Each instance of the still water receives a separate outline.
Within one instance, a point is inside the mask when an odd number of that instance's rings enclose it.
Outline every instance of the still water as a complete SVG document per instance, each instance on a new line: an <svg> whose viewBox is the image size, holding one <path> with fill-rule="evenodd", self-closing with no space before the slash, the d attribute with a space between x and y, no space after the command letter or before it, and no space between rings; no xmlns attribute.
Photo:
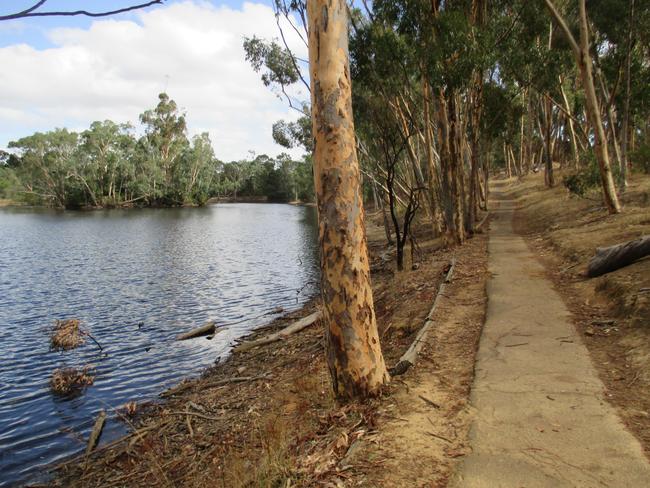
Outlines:
<svg viewBox="0 0 650 488"><path fill-rule="evenodd" d="M85 449L85 441L99 409L111 410L129 401L153 400L165 388L225 357L235 339L270 320L272 316L259 317L275 307L296 309L317 292L318 269L316 212L313 208L266 204L220 204L203 208L122 210L83 212L36 211L0 209L0 487L12 486L39 479L46 472L45 466ZM53 369L63 366L80 366L92 363L96 369L95 384L75 399L55 398L47 386ZM79 318L103 346L106 356L90 341L74 351L50 352L48 332L55 319ZM229 326L211 341L202 338L177 343L173 338L180 332L203 324L209 319ZM107 442L124 432L123 424L109 419L101 441Z"/></svg>

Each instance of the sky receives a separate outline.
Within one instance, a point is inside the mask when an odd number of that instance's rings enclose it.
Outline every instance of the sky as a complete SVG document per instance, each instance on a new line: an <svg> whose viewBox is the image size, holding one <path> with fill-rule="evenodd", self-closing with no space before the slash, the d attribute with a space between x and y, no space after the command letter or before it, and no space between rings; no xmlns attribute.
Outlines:
<svg viewBox="0 0 650 488"><path fill-rule="evenodd" d="M94 121L107 119L137 124L139 113L156 106L158 93L165 90L187 114L189 136L208 131L217 157L226 161L249 158L252 153L274 155L287 151L275 143L271 136L271 124L279 119L294 120L300 115L264 85L245 59L242 44L244 37L255 35L267 39L278 38L279 34L270 0L245 1L229 0L166 0L164 5L106 18L66 17L34 18L0 22L0 148L5 148L11 140L60 127L82 132ZM49 0L42 10L111 10L144 0ZM0 16L30 7L36 0L0 0ZM285 30L290 45L299 57L307 58L307 49L290 28ZM307 100L310 94L296 86L295 96ZM301 150L289 151L297 158Z"/></svg>

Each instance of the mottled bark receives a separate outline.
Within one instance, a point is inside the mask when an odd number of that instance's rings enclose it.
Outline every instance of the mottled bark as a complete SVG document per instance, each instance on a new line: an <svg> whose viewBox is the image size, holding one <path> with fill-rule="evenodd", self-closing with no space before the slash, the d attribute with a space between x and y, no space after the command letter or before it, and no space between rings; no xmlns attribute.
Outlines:
<svg viewBox="0 0 650 488"><path fill-rule="evenodd" d="M351 100L351 90L348 55L347 4L342 0L310 0L307 5L309 25L309 53L311 84L313 133L315 138L314 159L314 175L319 217L319 231L321 258L321 282L327 343L327 357L335 395L341 399L360 398L378 394L383 384L389 380L378 337L369 270L369 265L360 188L360 173L356 152Z"/></svg>
<svg viewBox="0 0 650 488"><path fill-rule="evenodd" d="M453 219L453 235L454 239L457 244L463 244L466 239L464 220L465 216L464 186L463 183L464 174L460 146L460 126L458 118L456 94L452 91L449 95L448 109L449 125L449 139L450 155L449 159L450 169L450 185Z"/></svg>

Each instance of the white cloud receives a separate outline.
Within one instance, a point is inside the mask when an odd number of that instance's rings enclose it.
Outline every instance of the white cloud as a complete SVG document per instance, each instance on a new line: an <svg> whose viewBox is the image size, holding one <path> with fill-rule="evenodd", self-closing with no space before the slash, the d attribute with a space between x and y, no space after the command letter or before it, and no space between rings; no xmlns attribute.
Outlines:
<svg viewBox="0 0 650 488"><path fill-rule="evenodd" d="M272 9L264 4L245 3L240 10L189 1L155 9L138 15L138 21L108 19L95 22L87 29L71 28L54 29L47 34L55 47L38 50L26 44L15 44L0 49L0 115L0 145L5 145L9 140L56 127L87 127L93 120L137 121L138 114L157 103L157 94L164 89L187 112L190 135L206 130L210 132L217 156L225 160L245 158L249 149L259 153L275 154L283 150L271 138L271 124L280 118L295 119L297 115L265 87L244 58L242 44L244 36L277 37L278 33ZM289 43L300 57L306 57L306 48L290 29L286 29Z"/></svg>

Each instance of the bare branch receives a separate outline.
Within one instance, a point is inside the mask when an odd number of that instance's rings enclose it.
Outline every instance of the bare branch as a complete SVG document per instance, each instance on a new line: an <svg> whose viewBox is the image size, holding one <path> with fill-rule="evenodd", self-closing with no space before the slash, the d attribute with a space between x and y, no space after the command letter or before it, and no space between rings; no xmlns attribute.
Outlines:
<svg viewBox="0 0 650 488"><path fill-rule="evenodd" d="M44 4L45 4L47 0L40 0L37 4L21 12L2 16L0 16L0 21L12 20L29 17L71 16L103 17L131 11L140 9L155 5L161 5L164 0L153 0L148 2L110 11L100 12L90 12L85 10L69 11L53 11L37 12L36 10Z"/></svg>
<svg viewBox="0 0 650 488"><path fill-rule="evenodd" d="M19 18L25 16L31 12L37 9L41 6L46 3L47 0L41 0L36 3L36 4L29 8L21 12L12 15L17 16L14 18Z"/></svg>
<svg viewBox="0 0 650 488"><path fill-rule="evenodd" d="M303 76L296 62L296 58L293 53L289 47L285 37L284 32L280 24L280 18L278 13L276 11L276 22L281 35L282 40L286 50L288 51L290 58L295 70L304 86L306 87L308 92L311 93L310 85L307 82Z"/></svg>

